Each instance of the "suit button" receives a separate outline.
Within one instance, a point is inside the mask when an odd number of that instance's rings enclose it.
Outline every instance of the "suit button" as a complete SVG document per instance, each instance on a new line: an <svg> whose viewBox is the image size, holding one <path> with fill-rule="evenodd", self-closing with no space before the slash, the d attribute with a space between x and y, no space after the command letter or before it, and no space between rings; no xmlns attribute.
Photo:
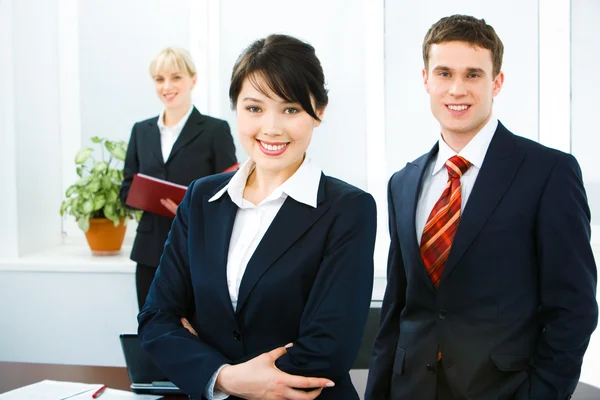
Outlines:
<svg viewBox="0 0 600 400"><path fill-rule="evenodd" d="M426 370L429 372L435 372L435 367L430 364L427 364L426 366Z"/></svg>
<svg viewBox="0 0 600 400"><path fill-rule="evenodd" d="M239 330L234 330L233 332L233 336L237 341L241 341L242 337L241 332L240 334Z"/></svg>
<svg viewBox="0 0 600 400"><path fill-rule="evenodd" d="M440 310L438 313L438 318L443 320L444 319L446 318L447 312L446 310Z"/></svg>

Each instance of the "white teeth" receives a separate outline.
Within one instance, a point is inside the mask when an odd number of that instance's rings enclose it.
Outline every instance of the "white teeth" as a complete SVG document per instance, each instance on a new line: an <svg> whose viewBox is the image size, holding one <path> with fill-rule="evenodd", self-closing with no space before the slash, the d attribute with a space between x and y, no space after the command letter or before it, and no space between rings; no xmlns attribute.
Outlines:
<svg viewBox="0 0 600 400"><path fill-rule="evenodd" d="M462 111L467 109L469 107L466 105L448 105L448 108L455 111Z"/></svg>
<svg viewBox="0 0 600 400"><path fill-rule="evenodd" d="M262 142L260 142L263 147L264 148L270 151L277 151L281 150L287 146L287 144L275 145L273 145L267 144L261 141Z"/></svg>

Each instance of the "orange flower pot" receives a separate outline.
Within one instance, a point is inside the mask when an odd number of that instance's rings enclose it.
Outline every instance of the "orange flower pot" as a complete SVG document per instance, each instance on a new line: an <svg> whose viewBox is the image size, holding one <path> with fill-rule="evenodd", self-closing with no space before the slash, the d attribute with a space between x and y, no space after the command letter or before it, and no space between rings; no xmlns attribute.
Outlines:
<svg viewBox="0 0 600 400"><path fill-rule="evenodd" d="M120 223L116 228L111 220L103 218L98 218L96 219L90 219L90 226L88 232L86 232L86 238L93 255L115 255L119 253L123 242L126 230L126 227L124 223L124 218L121 218Z"/></svg>

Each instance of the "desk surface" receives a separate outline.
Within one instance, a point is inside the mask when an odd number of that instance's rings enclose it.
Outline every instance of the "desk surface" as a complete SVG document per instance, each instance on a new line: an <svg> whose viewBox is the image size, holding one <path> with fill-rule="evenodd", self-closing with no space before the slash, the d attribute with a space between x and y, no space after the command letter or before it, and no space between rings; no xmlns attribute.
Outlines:
<svg viewBox="0 0 600 400"><path fill-rule="evenodd" d="M125 367L76 366L70 365L22 363L0 362L0 394L14 389L46 379L90 383L97 383L106 384L109 388L124 390L129 390L130 381ZM186 398L185 396L168 396L164 399L171 400L180 400Z"/></svg>
<svg viewBox="0 0 600 400"><path fill-rule="evenodd" d="M92 383L103 383L114 389L129 390L130 383L125 367L119 367L80 366L68 365L21 363L0 362L0 394L30 384L46 379ZM572 400L600 400L600 389L580 382ZM361 400L366 384L367 370L351 370L351 376L357 390L361 395ZM181 400L187 398L184 396L166 396L164 400Z"/></svg>

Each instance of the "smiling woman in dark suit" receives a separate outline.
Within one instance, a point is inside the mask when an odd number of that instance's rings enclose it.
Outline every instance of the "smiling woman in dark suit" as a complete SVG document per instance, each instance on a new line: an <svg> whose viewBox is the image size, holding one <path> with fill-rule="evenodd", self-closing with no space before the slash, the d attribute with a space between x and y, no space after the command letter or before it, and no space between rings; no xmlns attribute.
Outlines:
<svg viewBox="0 0 600 400"><path fill-rule="evenodd" d="M195 399L358 399L358 395L349 377L349 371L357 355L370 303L373 280L373 257L376 228L376 208L372 195L324 173L306 154L315 127L320 125L328 100L322 68L312 46L286 35L273 35L255 42L243 52L234 67L229 95L237 114L239 139L250 158L236 173L221 174L194 181L178 210L162 259L145 305L138 318L142 345L156 363L175 384Z"/></svg>
<svg viewBox="0 0 600 400"><path fill-rule="evenodd" d="M164 109L160 115L134 124L128 147L124 168L124 177L120 194L121 201L125 203L135 173L141 173L186 186L195 179L224 171L237 165L233 141L228 123L222 120L203 115L192 105L191 93L196 83L196 70L190 55L186 50L177 48L166 48L155 57L150 66L150 74L154 82L157 95L164 105ZM145 211L139 224L130 259L137 262L136 275L136 285L139 308L143 306L151 283L154 277L173 219ZM171 199L162 199L163 205L175 215L177 205Z"/></svg>

